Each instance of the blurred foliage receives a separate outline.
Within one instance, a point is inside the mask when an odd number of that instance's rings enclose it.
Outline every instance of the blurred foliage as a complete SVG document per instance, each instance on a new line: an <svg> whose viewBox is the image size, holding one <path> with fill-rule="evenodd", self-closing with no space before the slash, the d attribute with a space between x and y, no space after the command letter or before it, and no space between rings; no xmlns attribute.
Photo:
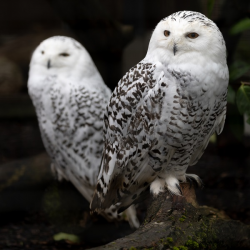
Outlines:
<svg viewBox="0 0 250 250"><path fill-rule="evenodd" d="M241 86L237 89L235 90L232 86L232 82L234 81L239 84L239 79L245 75L250 69L250 64L243 61L237 60L229 67L230 75L230 84L228 88L228 94L227 99L228 103L232 104L236 104L241 115L247 115L247 121L250 125L250 83L248 82L241 82Z"/></svg>
<svg viewBox="0 0 250 250"><path fill-rule="evenodd" d="M232 132L237 139L242 140L243 135L244 131L244 120L243 116L246 115L247 117L247 123L250 123L250 81L246 74L250 71L249 54L249 44L243 45L238 41L237 51L238 55L233 55L234 60L229 67L229 82L227 100L230 106L228 110L227 119ZM228 33L231 38L234 36L240 36L245 31L250 30L250 17L243 18L243 16L240 20L233 24ZM215 1L213 0L208 0L207 3L208 17L211 18L214 7ZM245 81L241 81L243 77Z"/></svg>
<svg viewBox="0 0 250 250"><path fill-rule="evenodd" d="M246 114L247 116L247 121L250 125L250 83L242 82L242 84L238 90L237 91L236 96L236 100L237 106L239 110L242 115Z"/></svg>
<svg viewBox="0 0 250 250"><path fill-rule="evenodd" d="M250 66L244 66L237 69L236 68L230 71L230 80L228 88L228 93L227 100L230 105L231 103L231 112L229 112L233 117L229 117L229 121L231 129L233 133L236 137L237 139L241 140L243 136L244 126L244 121L243 116L246 115L247 117L247 123L250 124L250 83L248 82L241 82L241 83L240 87L235 89L232 83L234 79L235 83L240 83L239 78L249 71L250 67ZM234 63L237 64L238 62Z"/></svg>
<svg viewBox="0 0 250 250"><path fill-rule="evenodd" d="M230 33L231 35L235 35L240 33L246 30L250 29L250 18L245 18L241 20L237 23L231 28Z"/></svg>
<svg viewBox="0 0 250 250"><path fill-rule="evenodd" d="M230 76L230 81L234 81L238 79L247 73L250 69L250 64L240 60L235 61L232 65L231 64L229 68Z"/></svg>
<svg viewBox="0 0 250 250"><path fill-rule="evenodd" d="M78 243L80 242L80 238L76 235L72 234L69 234L61 232L62 233L59 233L53 236L53 239L56 241L64 240L74 243Z"/></svg>
<svg viewBox="0 0 250 250"><path fill-rule="evenodd" d="M229 104L231 104L231 112L228 113L234 116L228 119L230 124L229 124L234 135L240 140L241 140L243 136L244 126L244 121L243 116L246 114L247 118L246 122L250 124L250 87L249 78L247 75L250 69L249 56L248 54L239 48L243 47L238 44L238 55L235 55L233 63L229 67L230 76L229 80L228 95L227 99ZM250 29L250 19L246 18L242 19L232 26L229 32L231 36L236 35L242 35L242 31L243 32ZM247 50L249 51L249 46L247 46ZM242 79L247 80L242 82Z"/></svg>

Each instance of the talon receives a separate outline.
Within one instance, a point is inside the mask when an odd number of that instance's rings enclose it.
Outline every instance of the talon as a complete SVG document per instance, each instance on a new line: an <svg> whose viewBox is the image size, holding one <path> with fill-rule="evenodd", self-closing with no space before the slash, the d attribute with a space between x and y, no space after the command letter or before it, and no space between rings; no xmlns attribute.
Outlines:
<svg viewBox="0 0 250 250"><path fill-rule="evenodd" d="M187 175L186 179L188 180L189 184L189 188L191 188L193 184L193 180L189 177Z"/></svg>
<svg viewBox="0 0 250 250"><path fill-rule="evenodd" d="M183 195L182 192L180 185L176 184L176 186L180 192L181 195Z"/></svg>

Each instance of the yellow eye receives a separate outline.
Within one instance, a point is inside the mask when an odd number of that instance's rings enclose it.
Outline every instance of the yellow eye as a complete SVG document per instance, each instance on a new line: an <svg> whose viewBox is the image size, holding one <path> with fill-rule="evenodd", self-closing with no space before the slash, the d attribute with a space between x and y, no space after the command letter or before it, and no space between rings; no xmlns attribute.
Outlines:
<svg viewBox="0 0 250 250"><path fill-rule="evenodd" d="M164 34L167 38L170 34L170 31L166 30L164 30Z"/></svg>
<svg viewBox="0 0 250 250"><path fill-rule="evenodd" d="M196 33L190 33L186 36L192 39L194 39L198 37L200 35Z"/></svg>

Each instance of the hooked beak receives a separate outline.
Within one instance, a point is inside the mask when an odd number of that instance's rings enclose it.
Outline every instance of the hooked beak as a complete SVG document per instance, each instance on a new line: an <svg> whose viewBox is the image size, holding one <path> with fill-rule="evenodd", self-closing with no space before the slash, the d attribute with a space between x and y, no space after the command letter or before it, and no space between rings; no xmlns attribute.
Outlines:
<svg viewBox="0 0 250 250"><path fill-rule="evenodd" d="M173 50L174 55L175 55L177 51L177 47L176 43L174 43Z"/></svg>
<svg viewBox="0 0 250 250"><path fill-rule="evenodd" d="M47 65L48 70L51 66L51 60L48 60Z"/></svg>

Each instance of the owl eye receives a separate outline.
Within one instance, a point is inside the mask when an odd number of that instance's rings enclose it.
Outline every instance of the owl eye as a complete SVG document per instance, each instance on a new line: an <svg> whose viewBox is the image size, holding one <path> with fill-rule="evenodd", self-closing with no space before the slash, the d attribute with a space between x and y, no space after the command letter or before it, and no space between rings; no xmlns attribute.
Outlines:
<svg viewBox="0 0 250 250"><path fill-rule="evenodd" d="M190 33L186 36L192 39L194 39L198 37L199 35L199 34L192 32L194 33Z"/></svg>
<svg viewBox="0 0 250 250"><path fill-rule="evenodd" d="M66 53L61 53L58 55L65 57L67 57L71 55L67 53Z"/></svg>
<svg viewBox="0 0 250 250"><path fill-rule="evenodd" d="M170 31L166 30L164 30L164 34L167 38L170 34Z"/></svg>
<svg viewBox="0 0 250 250"><path fill-rule="evenodd" d="M41 51L41 54L44 54L44 51Z"/></svg>

